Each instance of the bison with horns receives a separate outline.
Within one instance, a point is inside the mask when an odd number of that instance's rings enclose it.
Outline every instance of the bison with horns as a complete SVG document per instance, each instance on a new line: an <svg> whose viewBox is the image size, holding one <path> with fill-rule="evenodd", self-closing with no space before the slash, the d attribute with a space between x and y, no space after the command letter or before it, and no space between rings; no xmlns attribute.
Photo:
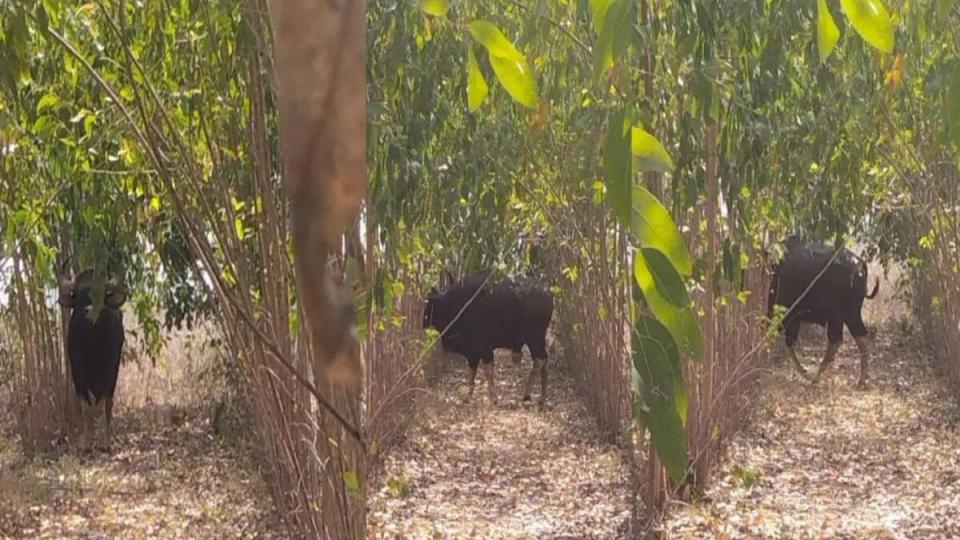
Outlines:
<svg viewBox="0 0 960 540"><path fill-rule="evenodd" d="M796 237L791 237L785 242L787 250L781 262L775 266L768 301L768 317L772 317L774 305L782 306L788 310L779 327L785 334L785 341L794 367L803 376L807 376L794 350L801 322L813 323L827 327L828 345L823 361L812 380L817 383L825 368L833 362L842 341L843 326L846 326L856 343L860 353L860 387L866 384L869 359L868 332L861 314L864 300L875 298L879 288L879 278L871 293L867 294L867 268L865 262L848 250L803 241Z"/></svg>
<svg viewBox="0 0 960 540"><path fill-rule="evenodd" d="M115 279L108 280L102 290L103 298L102 307L98 314L94 309L94 295L100 293L95 286L93 270L87 270L72 278L66 277L62 271L59 280L59 303L71 311L67 336L67 351L74 388L81 401L81 416L84 434L84 446L90 447L93 441L94 421L99 412L96 408L103 402L106 425L106 445L110 445L113 401L124 342L124 332L121 309L128 295Z"/></svg>

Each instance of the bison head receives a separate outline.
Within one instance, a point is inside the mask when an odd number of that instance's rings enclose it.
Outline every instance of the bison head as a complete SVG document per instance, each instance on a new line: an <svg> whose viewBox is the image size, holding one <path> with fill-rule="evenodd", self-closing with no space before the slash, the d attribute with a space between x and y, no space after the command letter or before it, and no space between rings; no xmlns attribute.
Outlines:
<svg viewBox="0 0 960 540"><path fill-rule="evenodd" d="M93 304L93 292L94 280L93 271L88 269L74 278L68 278L62 275L59 279L59 303L66 308L89 310ZM118 309L126 302L127 294L115 279L109 279L106 283L104 290L104 305L110 308Z"/></svg>
<svg viewBox="0 0 960 540"><path fill-rule="evenodd" d="M441 329L437 327L439 323L439 316L440 304L444 295L434 287L432 287L426 298L422 325L423 329L432 328Z"/></svg>

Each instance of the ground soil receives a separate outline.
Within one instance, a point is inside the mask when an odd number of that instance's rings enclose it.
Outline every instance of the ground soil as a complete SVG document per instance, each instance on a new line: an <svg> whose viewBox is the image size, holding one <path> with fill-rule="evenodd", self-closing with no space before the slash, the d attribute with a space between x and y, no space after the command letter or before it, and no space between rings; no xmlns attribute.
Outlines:
<svg viewBox="0 0 960 540"><path fill-rule="evenodd" d="M260 480L236 447L213 434L203 415L133 410L118 411L112 449L87 452L77 448L67 448L55 455L46 455L28 459L22 454L11 431L4 433L5 444L0 449L0 538L86 539L139 538L279 538L273 508Z"/></svg>
<svg viewBox="0 0 960 540"><path fill-rule="evenodd" d="M630 490L624 452L614 444L603 442L593 419L578 396L572 380L554 364L550 377L548 410L539 412L536 405L540 383L534 386L534 403L521 404L521 378L528 373L531 363L527 357L519 369L506 357L496 360L496 382L501 405L490 405L485 382L479 374L474 397L465 404L466 363L454 357L455 369L449 369L426 399L420 419L405 443L387 457L369 501L370 538L451 538L514 539L537 538L623 538L630 520Z"/></svg>
<svg viewBox="0 0 960 540"><path fill-rule="evenodd" d="M855 387L859 366L857 349L849 338L844 344L828 378L815 387L795 376L785 360L772 376L748 428L734 437L716 482L701 502L674 504L661 530L667 538L916 539L960 538L960 395L944 380L907 321L886 320L876 332L870 384L862 390ZM809 370L823 356L825 332L814 330L801 348Z"/></svg>

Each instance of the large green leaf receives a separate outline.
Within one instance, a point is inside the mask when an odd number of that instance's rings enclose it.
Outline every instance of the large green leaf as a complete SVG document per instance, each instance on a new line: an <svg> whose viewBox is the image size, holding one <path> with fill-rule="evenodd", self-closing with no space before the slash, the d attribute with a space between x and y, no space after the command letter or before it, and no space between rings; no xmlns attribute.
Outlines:
<svg viewBox="0 0 960 540"><path fill-rule="evenodd" d="M496 26L489 22L484 20L475 20L469 24L469 31L474 38L485 47L490 55L494 57L511 59L515 61L525 61L525 57L504 35Z"/></svg>
<svg viewBox="0 0 960 540"><path fill-rule="evenodd" d="M657 282L648 264L645 256L641 253L637 253L634 258L634 278L641 290L649 308L659 321L664 324L680 348L686 355L695 360L699 360L703 349L702 336L697 318L691 307L679 308L662 295L657 286Z"/></svg>
<svg viewBox="0 0 960 540"><path fill-rule="evenodd" d="M895 38L893 25L890 17L881 0L841 0L841 5L851 23L859 35L869 44L882 52L889 53L893 50Z"/></svg>
<svg viewBox="0 0 960 540"><path fill-rule="evenodd" d="M623 53L629 43L630 32L632 31L631 19L633 0L613 0L607 7L603 9L604 13L603 25L593 49L594 59L593 81L598 82L606 71L611 67L616 56ZM595 10L594 15L599 15Z"/></svg>
<svg viewBox="0 0 960 540"><path fill-rule="evenodd" d="M684 240L668 211L651 193L641 186L634 186L632 192L632 229L640 246L655 248L662 251L682 276L688 276L692 274L693 266Z"/></svg>
<svg viewBox="0 0 960 540"><path fill-rule="evenodd" d="M605 19L608 8L613 2L613 0L590 0L591 11L594 30L598 35L602 32Z"/></svg>
<svg viewBox="0 0 960 540"><path fill-rule="evenodd" d="M637 390L641 397L643 405L641 411L645 425L650 430L653 443L661 460L674 482L680 482L687 469L688 459L686 435L684 429L685 420L678 405L678 396L685 396L682 378L676 378L679 371L679 355L675 343L666 328L655 319L644 315L637 318L633 333L633 363L639 379Z"/></svg>
<svg viewBox="0 0 960 540"><path fill-rule="evenodd" d="M623 224L628 224L630 220L631 196L630 188L632 184L632 161L630 155L630 127L629 114L622 111L613 115L608 126L603 157L604 181L607 187L607 198L617 217Z"/></svg>
<svg viewBox="0 0 960 540"><path fill-rule="evenodd" d="M829 10L825 0L819 0L818 5L817 37L818 51L821 62L825 60L831 53L839 39L840 33L833 17Z"/></svg>
<svg viewBox="0 0 960 540"><path fill-rule="evenodd" d="M536 108L538 101L538 91L536 82L531 69L525 59L519 60L491 55L490 61L497 78L515 101L529 108Z"/></svg>
<svg viewBox="0 0 960 540"><path fill-rule="evenodd" d="M674 169L674 164L669 154L663 146L656 138L641 127L637 126L632 128L632 153L637 159L638 172L647 172L651 171L670 172Z"/></svg>
<svg viewBox="0 0 960 540"><path fill-rule="evenodd" d="M952 66L954 71L949 75L948 84L946 91L945 114L948 132L956 150L960 153L960 61L955 61Z"/></svg>
<svg viewBox="0 0 960 540"><path fill-rule="evenodd" d="M468 82L467 87L468 109L471 113L477 110L483 102L488 93L489 89L481 71L475 54L472 46L468 46Z"/></svg>
<svg viewBox="0 0 960 540"><path fill-rule="evenodd" d="M420 10L430 15L441 17L445 16L449 8L449 3L445 0L420 0L419 5Z"/></svg>
<svg viewBox="0 0 960 540"><path fill-rule="evenodd" d="M531 68L525 57L504 35L495 25L484 20L477 20L470 23L469 28L471 35L486 48L496 77L516 102L531 108L536 108L538 101L538 93L537 84Z"/></svg>
<svg viewBox="0 0 960 540"><path fill-rule="evenodd" d="M690 305L689 297L683 279L669 260L660 250L652 248L642 248L641 252L648 270L653 279L657 292L674 306L681 309Z"/></svg>

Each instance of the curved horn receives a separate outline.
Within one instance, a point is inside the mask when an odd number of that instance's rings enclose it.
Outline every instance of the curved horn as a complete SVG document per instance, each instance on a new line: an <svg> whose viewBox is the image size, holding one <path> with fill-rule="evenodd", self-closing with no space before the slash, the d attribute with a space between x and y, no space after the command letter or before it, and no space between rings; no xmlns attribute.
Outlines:
<svg viewBox="0 0 960 540"><path fill-rule="evenodd" d="M74 302L73 296L76 286L76 280L75 276L69 277L67 273L69 266L69 257L67 257L61 265L57 276L59 297L58 302L65 307L72 307Z"/></svg>

